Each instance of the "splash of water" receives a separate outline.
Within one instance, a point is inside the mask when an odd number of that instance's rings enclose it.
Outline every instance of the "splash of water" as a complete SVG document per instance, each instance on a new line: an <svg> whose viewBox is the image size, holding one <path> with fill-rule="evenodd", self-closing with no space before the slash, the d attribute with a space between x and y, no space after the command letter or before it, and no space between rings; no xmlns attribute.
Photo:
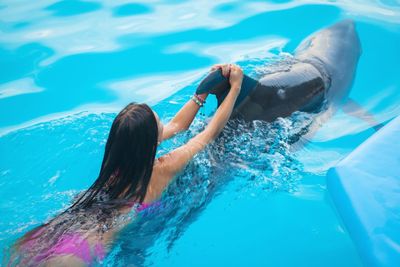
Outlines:
<svg viewBox="0 0 400 267"><path fill-rule="evenodd" d="M301 135L306 127L312 122L312 115L299 112L287 118L281 118L272 123L257 121L246 123L242 121L230 121L216 141L211 144L202 152L195 156L185 169L170 185L163 195L160 201L161 204L146 210L129 225L123 232L117 246L112 251L106 261L121 264L132 263L136 266L151 265L146 259L151 255L171 250L176 240L184 233L186 228L200 216L202 212L212 200L227 189L236 191L238 195L245 194L267 194L278 191L295 192L297 183L301 177L302 165L290 150L295 135ZM206 123L200 120L196 120L191 130L172 139L167 145L169 149L183 144L191 137L205 127ZM162 146L158 153L163 154L168 149Z"/></svg>

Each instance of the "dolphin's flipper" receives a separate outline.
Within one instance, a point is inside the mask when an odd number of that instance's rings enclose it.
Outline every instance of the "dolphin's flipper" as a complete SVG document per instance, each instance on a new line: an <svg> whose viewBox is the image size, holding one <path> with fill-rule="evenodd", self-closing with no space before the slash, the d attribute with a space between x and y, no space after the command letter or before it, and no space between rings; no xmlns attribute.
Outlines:
<svg viewBox="0 0 400 267"><path fill-rule="evenodd" d="M383 124L378 122L372 114L351 98L348 98L344 104L343 103L342 109L346 114L364 121L372 127L377 131L384 126L383 125Z"/></svg>
<svg viewBox="0 0 400 267"><path fill-rule="evenodd" d="M218 70L212 71L203 79L199 85L196 90L196 94L210 93L213 94L218 95L223 94L226 90L230 90L229 89L230 84L228 78L222 75L222 71L220 69L216 69Z"/></svg>
<svg viewBox="0 0 400 267"><path fill-rule="evenodd" d="M196 91L197 94L210 93L216 95L218 102L218 107L227 95L229 91L230 87L229 79L222 75L221 69L217 69L217 70L210 72L201 82L198 87ZM240 93L237 99L235 105L235 109L244 100L257 85L258 83L257 81L244 74Z"/></svg>

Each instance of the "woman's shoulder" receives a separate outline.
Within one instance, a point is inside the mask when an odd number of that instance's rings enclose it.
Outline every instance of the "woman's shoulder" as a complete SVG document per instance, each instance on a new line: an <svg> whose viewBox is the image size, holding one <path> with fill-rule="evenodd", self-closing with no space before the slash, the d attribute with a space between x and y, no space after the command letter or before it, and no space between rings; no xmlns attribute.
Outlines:
<svg viewBox="0 0 400 267"><path fill-rule="evenodd" d="M170 160L168 154L163 156L156 159L153 166L153 170L144 201L146 203L150 203L158 199L161 195L163 191L168 185L170 181L174 175L170 171Z"/></svg>
<svg viewBox="0 0 400 267"><path fill-rule="evenodd" d="M170 152L156 159L153 166L153 170L152 177L153 175L157 176L161 175L162 176L168 175L171 169L171 167L174 163L173 162L173 157Z"/></svg>
<svg viewBox="0 0 400 267"><path fill-rule="evenodd" d="M154 172L160 173L164 176L167 176L171 178L181 171L184 167L203 146L198 145L197 141L192 139L187 143L160 157L156 161L153 168Z"/></svg>

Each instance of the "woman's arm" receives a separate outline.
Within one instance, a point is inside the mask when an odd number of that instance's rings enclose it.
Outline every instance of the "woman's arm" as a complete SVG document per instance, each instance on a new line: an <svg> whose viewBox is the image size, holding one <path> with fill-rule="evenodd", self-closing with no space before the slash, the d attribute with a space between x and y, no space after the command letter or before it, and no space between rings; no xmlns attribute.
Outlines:
<svg viewBox="0 0 400 267"><path fill-rule="evenodd" d="M200 106L190 99L179 111L171 121L167 123L164 127L162 139L163 140L169 139L178 133L187 130L193 121L200 107ZM220 68L224 77L229 77L230 68L229 64L217 64L211 67L211 71L215 70ZM202 99L206 100L208 93L200 94L199 95Z"/></svg>
<svg viewBox="0 0 400 267"><path fill-rule="evenodd" d="M243 77L243 73L239 66L229 64L231 65L219 65L218 68L230 68L229 78L231 86L229 93L221 105L220 105L215 114L205 129L200 133L194 137L186 144L163 156L161 160L163 164L162 168L169 178L173 177L186 166L186 165L193 157L196 154L217 137L225 126L231 115L234 105L239 94Z"/></svg>
<svg viewBox="0 0 400 267"><path fill-rule="evenodd" d="M179 111L171 121L167 123L164 127L162 139L163 140L170 138L180 132L187 130L191 124L194 119L200 107L200 106L190 99ZM208 94L209 93L205 93L198 96L205 100L207 98Z"/></svg>

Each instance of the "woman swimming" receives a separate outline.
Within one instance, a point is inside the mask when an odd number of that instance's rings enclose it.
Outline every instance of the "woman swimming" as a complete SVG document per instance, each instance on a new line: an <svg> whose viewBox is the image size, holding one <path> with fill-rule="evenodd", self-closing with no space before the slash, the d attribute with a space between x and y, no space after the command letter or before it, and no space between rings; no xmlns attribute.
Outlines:
<svg viewBox="0 0 400 267"><path fill-rule="evenodd" d="M230 117L235 103L240 91L243 78L243 71L237 65L229 64L219 64L213 66L211 70L221 69L224 76L229 78L230 90L228 94L205 129L182 146L159 158L155 158L157 147L160 142L171 137L180 132L188 129L199 109L205 103L208 93L193 96L181 109L169 123L163 126L158 116L148 105L131 103L124 108L116 117L111 126L99 175L90 188L77 198L75 202L66 210L48 222L35 228L26 234L15 243L13 252L10 258L9 266L86 266L102 260L107 252L108 245L112 242L113 238L122 227L116 218L121 215L127 214L133 209L142 210L156 201L173 178L184 168L194 155L202 150L219 135Z"/></svg>

